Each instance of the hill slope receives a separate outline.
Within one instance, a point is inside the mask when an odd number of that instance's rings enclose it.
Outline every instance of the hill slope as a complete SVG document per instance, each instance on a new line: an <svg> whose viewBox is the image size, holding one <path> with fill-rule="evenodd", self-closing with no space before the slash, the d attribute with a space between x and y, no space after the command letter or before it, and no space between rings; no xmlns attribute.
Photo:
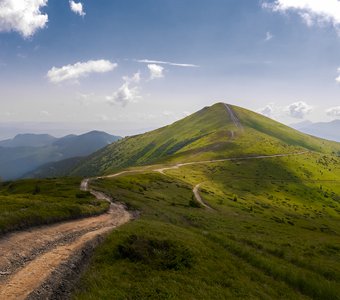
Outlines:
<svg viewBox="0 0 340 300"><path fill-rule="evenodd" d="M337 143L333 143L306 135L263 116L242 108L222 103L218 103L210 107L206 107L192 115L163 128L139 135L125 138L91 155L86 162L81 164L72 171L70 175L80 175L89 176L110 173L127 167L150 164L194 161L206 159L216 159L231 156L283 153L305 150L319 151L327 153L340 151L340 147Z"/></svg>

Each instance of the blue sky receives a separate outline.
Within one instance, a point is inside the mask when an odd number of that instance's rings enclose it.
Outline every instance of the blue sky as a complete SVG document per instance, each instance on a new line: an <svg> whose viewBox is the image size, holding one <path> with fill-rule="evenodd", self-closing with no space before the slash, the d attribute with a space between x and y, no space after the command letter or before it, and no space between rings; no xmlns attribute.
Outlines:
<svg viewBox="0 0 340 300"><path fill-rule="evenodd" d="M214 102L224 101L258 111L287 124L309 119L315 121L326 121L340 117L340 82L338 70L340 66L340 2L333 0L322 0L322 7L319 0L281 0L273 1L243 0L95 0L70 1L66 0L27 0L24 5L17 0L0 0L0 122L48 122L68 124L69 130L100 128L122 135L167 124Z"/></svg>

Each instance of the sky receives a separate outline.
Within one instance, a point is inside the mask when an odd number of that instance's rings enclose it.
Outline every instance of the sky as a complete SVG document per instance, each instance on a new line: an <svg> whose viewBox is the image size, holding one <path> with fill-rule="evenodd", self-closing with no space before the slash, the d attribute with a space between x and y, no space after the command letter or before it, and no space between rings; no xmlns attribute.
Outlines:
<svg viewBox="0 0 340 300"><path fill-rule="evenodd" d="M60 135L98 129L121 135L133 134L168 124L213 103L223 101L256 111L286 124L298 123L305 120L318 121L329 121L340 118L340 2L336 0L161 0L0 0L0 138L22 130L51 133Z"/></svg>

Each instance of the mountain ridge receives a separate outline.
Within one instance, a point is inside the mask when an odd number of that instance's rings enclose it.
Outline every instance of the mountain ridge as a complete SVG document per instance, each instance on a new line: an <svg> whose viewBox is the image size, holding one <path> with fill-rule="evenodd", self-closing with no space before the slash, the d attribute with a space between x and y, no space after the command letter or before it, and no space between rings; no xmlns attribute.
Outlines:
<svg viewBox="0 0 340 300"><path fill-rule="evenodd" d="M105 174L133 166L140 166L158 163L172 163L187 161L224 158L229 156L242 155L274 154L306 150L329 153L340 151L340 144L309 136L278 122L246 109L221 102L219 102L209 107L206 107L189 116L164 127L142 134L125 138L90 155L85 162L77 166L69 175L74 176L93 176ZM238 124L234 117L242 124L242 129Z"/></svg>
<svg viewBox="0 0 340 300"><path fill-rule="evenodd" d="M111 135L104 132L92 131L81 135L70 135L60 138L56 138L49 135L24 134L18 135L12 139L0 142L0 176L5 180L15 179L30 173L39 167L46 164L72 158L81 157L85 157L103 147L121 138L120 137ZM34 143L38 141L38 145Z"/></svg>

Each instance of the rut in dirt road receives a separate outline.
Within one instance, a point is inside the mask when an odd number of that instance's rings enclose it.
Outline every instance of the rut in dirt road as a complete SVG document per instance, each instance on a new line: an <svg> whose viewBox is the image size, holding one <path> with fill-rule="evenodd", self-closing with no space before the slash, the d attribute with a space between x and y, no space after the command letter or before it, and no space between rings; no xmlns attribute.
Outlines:
<svg viewBox="0 0 340 300"><path fill-rule="evenodd" d="M124 205L115 203L111 203L110 208L108 212L99 216L73 221L65 222L49 226L45 226L19 232L9 234L0 239L0 299L16 300L25 299L37 290L48 280L56 274L62 286L62 274L58 274L57 269L63 264L67 265L75 253L81 253L83 248L91 243L98 243L98 239L103 237L113 229L131 220L132 216L126 209ZM100 192L90 190L91 193L98 199L110 201L111 199L106 195ZM89 179L84 179L81 184L81 190L88 190Z"/></svg>

